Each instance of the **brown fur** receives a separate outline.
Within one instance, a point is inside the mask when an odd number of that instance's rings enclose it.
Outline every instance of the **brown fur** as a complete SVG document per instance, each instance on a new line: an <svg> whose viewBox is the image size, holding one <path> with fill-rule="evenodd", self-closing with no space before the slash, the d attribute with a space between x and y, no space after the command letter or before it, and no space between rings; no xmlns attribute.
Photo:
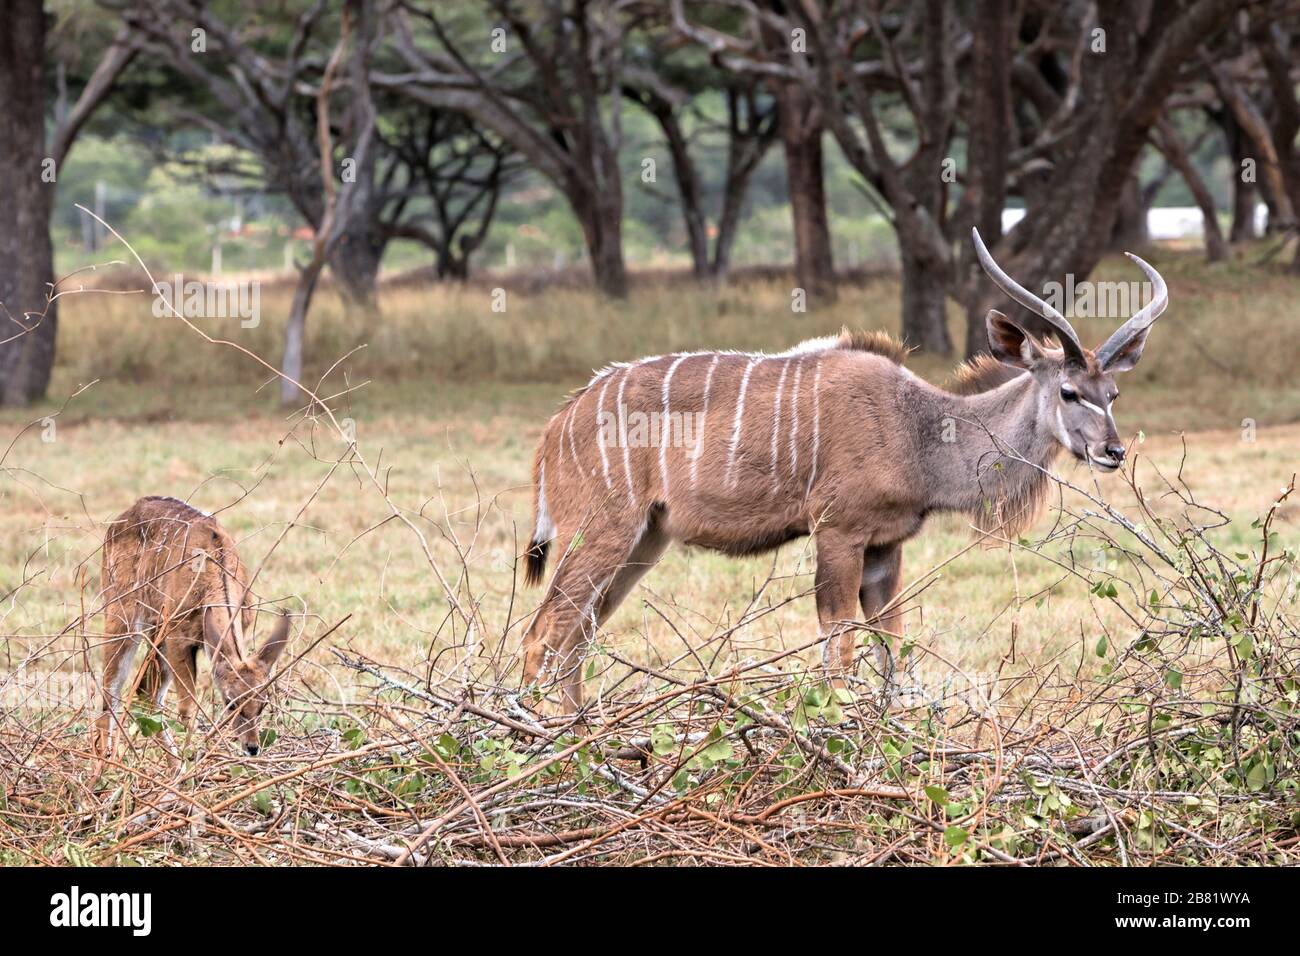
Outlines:
<svg viewBox="0 0 1300 956"><path fill-rule="evenodd" d="M211 517L174 498L144 497L110 523L104 543L102 577L105 624L103 709L96 725L96 748L102 755L111 752L113 732L122 705L129 702L130 665L138 644L145 644L149 657L135 686L161 709L171 680L176 680L181 721L189 725L198 706L195 690L197 653L206 648L237 739L249 753L257 753L259 717L265 704L271 672L288 639L288 617L280 617L268 641L255 653L246 636L253 625L254 609L249 600L248 573L229 534Z"/></svg>
<svg viewBox="0 0 1300 956"><path fill-rule="evenodd" d="M1013 534L1032 523L1049 489L1048 468L1063 448L1090 464L1118 438L1107 407L1114 397L1111 376L1087 352L1080 363L1065 362L1061 351L1044 348L1022 325L991 311L988 335L997 359L978 358L957 371L952 389L932 387L902 366L908 350L883 334L848 331L775 354L721 352L679 353L609 366L573 394L546 425L534 456L535 530L528 548L525 581L539 582L553 544L558 562L544 598L524 636L524 685L553 673L568 711L581 706L580 661L597 630L673 540L738 556L760 553L810 533L817 543L816 602L827 670L837 682L853 663L853 621L859 614L877 630L898 635L901 625L894 601L901 577L901 547L934 511L965 512L977 529Z"/></svg>
<svg viewBox="0 0 1300 956"><path fill-rule="evenodd" d="M588 640L672 539L736 555L760 553L818 529L818 613L829 641L827 662L842 671L852 656L852 636L841 624L858 612L887 632L898 632L897 608L888 607L900 580L900 544L917 532L931 509L1021 514L1020 502L1035 497L1019 486L1037 479L1014 467L1004 473L993 467L998 455L973 468L950 499L938 500L925 489L934 483L915 443L935 443L944 408L961 400L925 384L900 367L908 351L886 335L847 332L779 354L708 353L662 356L607 368L571 396L548 423L533 459L538 528L526 552L526 582L540 582L552 543L559 562L548 592L525 637L525 684L552 665L564 684L564 706L577 707L582 695L576 667ZM659 413L659 440L641 442L628 432L632 414ZM699 423L692 448L673 441L672 414ZM962 428L974 442L993 446L971 426ZM914 434L918 421L935 432Z"/></svg>

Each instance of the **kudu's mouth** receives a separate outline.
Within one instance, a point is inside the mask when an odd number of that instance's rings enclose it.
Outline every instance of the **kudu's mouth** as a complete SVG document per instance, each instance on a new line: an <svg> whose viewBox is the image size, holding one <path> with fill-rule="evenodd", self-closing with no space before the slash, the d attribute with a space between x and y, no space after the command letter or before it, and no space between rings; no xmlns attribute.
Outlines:
<svg viewBox="0 0 1300 956"><path fill-rule="evenodd" d="M1121 467L1122 461L1114 458L1103 456L1098 456L1088 450L1086 461L1093 467L1106 472L1112 472L1117 470Z"/></svg>

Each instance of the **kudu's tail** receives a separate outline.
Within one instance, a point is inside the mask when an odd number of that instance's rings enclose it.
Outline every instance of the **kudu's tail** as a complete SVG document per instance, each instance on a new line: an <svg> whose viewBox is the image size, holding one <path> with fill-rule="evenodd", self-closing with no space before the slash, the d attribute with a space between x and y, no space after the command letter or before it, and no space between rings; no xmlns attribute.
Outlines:
<svg viewBox="0 0 1300 956"><path fill-rule="evenodd" d="M548 436L544 433L535 453L533 467L533 481L535 489L534 510L534 531L526 553L525 584L530 586L540 583L543 578L551 541L555 538L555 528L549 512L545 487L545 465L544 454Z"/></svg>

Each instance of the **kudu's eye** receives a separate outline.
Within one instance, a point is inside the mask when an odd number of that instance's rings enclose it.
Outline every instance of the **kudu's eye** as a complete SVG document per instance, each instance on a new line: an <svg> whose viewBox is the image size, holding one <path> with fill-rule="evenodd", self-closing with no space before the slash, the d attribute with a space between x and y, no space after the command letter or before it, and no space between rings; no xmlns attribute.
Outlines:
<svg viewBox="0 0 1300 956"><path fill-rule="evenodd" d="M1075 402L1079 400L1078 393L1071 387L1067 385L1063 385L1060 390L1060 396L1063 401L1067 402Z"/></svg>

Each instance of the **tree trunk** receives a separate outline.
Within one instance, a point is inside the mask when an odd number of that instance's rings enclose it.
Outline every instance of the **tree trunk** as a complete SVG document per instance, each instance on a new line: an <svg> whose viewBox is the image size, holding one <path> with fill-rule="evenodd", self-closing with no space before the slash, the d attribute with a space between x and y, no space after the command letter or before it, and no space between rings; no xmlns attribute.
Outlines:
<svg viewBox="0 0 1300 956"><path fill-rule="evenodd" d="M1184 180L1202 213L1204 224L1204 238L1207 260L1211 262L1225 261L1228 257L1228 250L1217 217L1217 211L1210 191L1197 171L1191 158L1171 122L1163 118L1157 124L1160 148L1169 162Z"/></svg>
<svg viewBox="0 0 1300 956"><path fill-rule="evenodd" d="M753 175L775 138L775 123L756 116L755 98L751 87L743 97L736 89L727 89L728 122L728 150L723 198L718 224L710 273L716 281L724 282L729 272L732 251L744 204Z"/></svg>
<svg viewBox="0 0 1300 956"><path fill-rule="evenodd" d="M1239 171L1234 178L1232 220L1229 236L1230 241L1234 243L1257 239L1256 216L1256 209L1259 201L1254 184L1242 182Z"/></svg>
<svg viewBox="0 0 1300 956"><path fill-rule="evenodd" d="M1002 239L1002 215L1007 193L1007 145L1011 140L1010 65L1011 61L1010 0L987 0L973 30L971 109L965 204L969 204L972 222L990 249ZM968 359L988 350L986 319L988 304L999 293L973 258L973 246L964 240L967 230L964 223L957 233L961 241L962 261L973 278L966 299L966 330L965 354Z"/></svg>
<svg viewBox="0 0 1300 956"><path fill-rule="evenodd" d="M582 226L596 288L604 294L614 298L625 298L628 290L627 277L621 242L622 215L620 194L615 201L595 195L592 190L581 188L570 192L570 202Z"/></svg>
<svg viewBox="0 0 1300 956"><path fill-rule="evenodd" d="M300 400L301 391L293 382L302 382L305 347L305 326L306 318L323 265L319 257L314 257L301 273L296 287L286 330L285 346L281 371L286 378L281 379L280 399L282 404L291 405Z"/></svg>
<svg viewBox="0 0 1300 956"><path fill-rule="evenodd" d="M1087 277L1107 248L1124 193L1114 186L1131 178L1152 127L1198 46L1227 24L1239 6L1231 0L1197 0L1164 16L1150 19L1144 35L1139 22L1145 16L1143 4L1098 3L1098 24L1107 39L1107 68L1082 70L1074 119L1053 154L1053 166L1045 176L1043 189L1015 230L1015 249L994 250L999 264L1027 289L1040 289L1047 280L1061 281L1071 272L1077 282Z"/></svg>
<svg viewBox="0 0 1300 956"><path fill-rule="evenodd" d="M377 277L385 245L384 240L374 234L374 217L358 216L349 220L347 227L331 251L328 262L331 273L337 281L346 312L350 315L376 316L378 312Z"/></svg>
<svg viewBox="0 0 1300 956"><path fill-rule="evenodd" d="M1137 175L1133 173L1124 182L1121 193L1121 201L1117 208L1112 231L1110 246L1111 251L1118 252L1134 251L1140 249L1149 242L1148 220L1148 210Z"/></svg>
<svg viewBox="0 0 1300 956"><path fill-rule="evenodd" d="M711 274L716 281L724 282L729 274L732 252L750 176L746 175L744 179L729 178L726 185L721 213L718 222L718 230L715 242Z"/></svg>
<svg viewBox="0 0 1300 956"><path fill-rule="evenodd" d="M804 290L811 304L832 303L836 297L835 277L824 187L822 143L824 127L814 95L803 87L787 82L778 88L779 127L785 154L788 188L793 220L796 282Z"/></svg>
<svg viewBox="0 0 1300 956"><path fill-rule="evenodd" d="M902 331L904 342L908 345L930 353L949 355L952 350L952 342L948 331L946 317L946 290L941 279L929 264L909 254L906 246L900 243L902 266Z"/></svg>
<svg viewBox="0 0 1300 956"><path fill-rule="evenodd" d="M57 326L57 304L48 300L54 272L49 218L56 183L43 181L45 151L43 58L45 46L45 14L40 0L0 0L0 105L0 167L7 171L0 181L0 323L0 405L26 405L45 396L53 364Z"/></svg>
<svg viewBox="0 0 1300 956"><path fill-rule="evenodd" d="M690 156L686 138L669 102L655 97L647 107L659 123L670 153L680 201L680 207L691 253L693 275L698 279L706 278L710 275L707 226L700 183L694 164Z"/></svg>
<svg viewBox="0 0 1300 956"><path fill-rule="evenodd" d="M1258 202L1258 193L1255 183L1246 181L1243 162L1250 158L1249 140L1242 132L1230 110L1226 109L1215 110L1211 115L1223 131L1227 156L1231 159L1232 203L1232 221L1228 240L1233 243L1248 241L1257 238L1255 222L1255 208Z"/></svg>
<svg viewBox="0 0 1300 956"><path fill-rule="evenodd" d="M588 245L597 288L605 295L615 298L625 298L629 290L621 243L621 216L604 214L591 224L591 230L588 234Z"/></svg>
<svg viewBox="0 0 1300 956"><path fill-rule="evenodd" d="M1255 105L1234 81L1230 80L1225 72L1219 69L1212 69L1211 76L1221 99L1230 111L1255 161L1255 170L1258 181L1268 200L1269 216L1267 231L1271 233L1280 228L1291 228L1297 215L1283 177L1283 163L1269 126Z"/></svg>

